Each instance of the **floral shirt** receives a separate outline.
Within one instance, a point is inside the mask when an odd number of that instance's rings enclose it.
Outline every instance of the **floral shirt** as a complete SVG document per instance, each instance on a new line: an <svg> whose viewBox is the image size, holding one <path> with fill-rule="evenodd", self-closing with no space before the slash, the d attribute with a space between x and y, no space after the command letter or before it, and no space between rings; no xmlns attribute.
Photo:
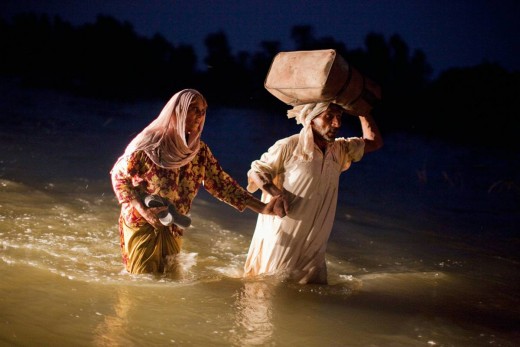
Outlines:
<svg viewBox="0 0 520 347"><path fill-rule="evenodd" d="M168 169L162 168L153 163L143 151L134 152L130 156L121 158L114 166L112 173L112 185L117 198L122 205L122 216L130 227L139 227L147 223L142 216L128 204L131 200L141 198L145 194L157 194L169 200L181 214L186 214L190 211L192 203L201 185L212 195L218 199L225 202L240 211L244 210L248 201L253 197L228 174L222 168L207 145L201 140L199 151L190 163L177 169ZM178 227L173 225L174 231Z"/></svg>

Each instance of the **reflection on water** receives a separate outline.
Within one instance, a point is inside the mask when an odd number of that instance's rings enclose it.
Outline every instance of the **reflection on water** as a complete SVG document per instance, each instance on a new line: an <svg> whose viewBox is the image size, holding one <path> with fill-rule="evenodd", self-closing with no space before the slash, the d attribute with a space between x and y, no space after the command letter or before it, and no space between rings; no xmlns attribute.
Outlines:
<svg viewBox="0 0 520 347"><path fill-rule="evenodd" d="M128 289L119 286L115 288L117 295L117 301L115 302L113 307L114 313L110 314L104 315L102 320L93 332L93 344L97 346L108 346L108 347L125 345L132 342L128 340L128 332L130 328L128 325L129 316L129 311L131 307L133 298L130 295Z"/></svg>
<svg viewBox="0 0 520 347"><path fill-rule="evenodd" d="M255 219L254 215L239 215L230 226L227 207L215 214L208 213L222 205L200 201L193 209L193 227L188 230L184 250L177 259L182 265L180 275L130 275L123 271L119 250L117 227L118 209L106 183L85 182L81 185L46 185L40 190L3 179L0 183L1 267L3 282L0 289L9 300L0 301L0 309L6 319L0 326L0 335L15 343L24 344L60 336L56 341L70 343L87 335L84 345L107 346L154 344L261 346L293 344L311 346L336 345L435 345L486 345L493 342L508 347L508 338L518 333L505 325L518 323L517 311L510 303L518 303L518 284L503 283L518 267L509 263L509 270L500 260L488 261L484 266L501 270L489 278L475 277L475 268L466 266L476 259L459 256L428 265L428 254L407 260L388 240L379 249L377 241L364 243L354 224L349 227L351 236L357 235L359 244L349 247L350 262L341 250L328 255L330 285L293 285L269 279L243 282L240 277ZM47 324L51 330L22 338L24 329ZM20 308L28 304L40 314L21 314ZM60 328L62 319L68 320L67 335ZM37 288L31 287L37 277L40 281ZM11 295L21 287L25 288L15 296ZM62 279L56 286L56 276Z"/></svg>
<svg viewBox="0 0 520 347"><path fill-rule="evenodd" d="M92 196L72 190L67 193L58 192L53 185L46 185L43 190L39 190L3 179L0 183L0 192L2 247L2 257L4 261L28 265L47 270L65 277L93 281L104 280L121 271L120 260L113 251L117 243L117 232L112 221L117 212L112 205L113 197L105 195Z"/></svg>
<svg viewBox="0 0 520 347"><path fill-rule="evenodd" d="M236 327L232 332L232 342L238 346L266 346L273 345L273 324L272 320L273 312L273 292L275 288L272 284L264 282L252 282L248 281L243 284L243 288L236 294L235 313L235 323Z"/></svg>

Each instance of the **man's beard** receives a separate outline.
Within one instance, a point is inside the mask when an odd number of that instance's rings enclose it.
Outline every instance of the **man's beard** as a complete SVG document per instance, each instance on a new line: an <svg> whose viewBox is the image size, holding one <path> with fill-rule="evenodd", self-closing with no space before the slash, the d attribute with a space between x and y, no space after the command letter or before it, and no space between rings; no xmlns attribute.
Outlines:
<svg viewBox="0 0 520 347"><path fill-rule="evenodd" d="M334 142L336 137L337 132L333 132L333 134L332 135L328 135L330 131L328 129L324 134L320 134L323 139L327 142Z"/></svg>

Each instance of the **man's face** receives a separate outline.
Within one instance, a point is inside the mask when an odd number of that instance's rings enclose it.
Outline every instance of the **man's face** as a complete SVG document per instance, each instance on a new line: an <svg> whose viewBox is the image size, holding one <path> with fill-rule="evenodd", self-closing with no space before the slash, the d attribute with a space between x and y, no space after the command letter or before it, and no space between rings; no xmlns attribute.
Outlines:
<svg viewBox="0 0 520 347"><path fill-rule="evenodd" d="M319 137L328 142L334 141L336 137L338 131L341 126L342 116L343 112L342 108L336 105L332 104L326 110L312 120L311 124L313 131L314 135Z"/></svg>

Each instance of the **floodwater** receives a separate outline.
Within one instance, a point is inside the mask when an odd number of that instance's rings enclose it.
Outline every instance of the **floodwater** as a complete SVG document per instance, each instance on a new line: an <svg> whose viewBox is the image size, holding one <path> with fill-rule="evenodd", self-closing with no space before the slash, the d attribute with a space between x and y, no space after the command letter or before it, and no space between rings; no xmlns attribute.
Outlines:
<svg viewBox="0 0 520 347"><path fill-rule="evenodd" d="M119 209L111 189L108 171L133 135L157 115L165 101L124 103L88 100L57 92L22 90L4 84L0 108L0 346L134 346L151 345L214 346L516 346L520 340L519 222L520 200L518 156L449 145L441 142L402 135L388 135L384 149L365 158L342 175L340 203L328 249L329 285L301 285L281 283L268 279L247 282L240 277L257 216L251 210L241 213L200 191L190 214L194 224L185 232L183 252L179 256L182 269L176 276L130 275L124 272L119 251L117 221ZM214 109L210 106L203 136L223 166L244 185L248 164L278 138L296 128L283 115L268 120L267 115L249 110Z"/></svg>

